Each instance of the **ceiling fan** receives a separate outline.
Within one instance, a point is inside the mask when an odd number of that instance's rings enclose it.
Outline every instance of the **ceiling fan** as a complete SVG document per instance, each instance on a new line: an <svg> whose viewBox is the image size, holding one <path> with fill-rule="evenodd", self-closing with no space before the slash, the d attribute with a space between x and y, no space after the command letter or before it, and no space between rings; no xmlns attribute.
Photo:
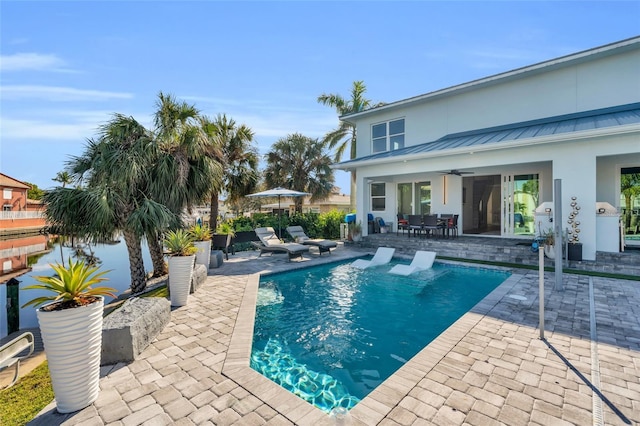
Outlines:
<svg viewBox="0 0 640 426"><path fill-rule="evenodd" d="M474 172L468 172L462 171L455 169L453 169L449 171L442 171L439 173L446 175L453 175L460 176L464 174L474 174Z"/></svg>

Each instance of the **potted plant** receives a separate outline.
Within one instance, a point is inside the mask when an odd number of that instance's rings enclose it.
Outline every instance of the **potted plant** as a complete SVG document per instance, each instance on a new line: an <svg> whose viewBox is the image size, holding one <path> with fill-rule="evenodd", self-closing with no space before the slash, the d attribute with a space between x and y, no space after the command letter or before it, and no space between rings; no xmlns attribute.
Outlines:
<svg viewBox="0 0 640 426"><path fill-rule="evenodd" d="M235 235L235 231L233 227L228 222L222 222L217 225L216 232L213 236L212 242L212 246L214 249L221 250L225 253L226 258L228 261L228 253L230 249L233 255L234 254L233 239Z"/></svg>
<svg viewBox="0 0 640 426"><path fill-rule="evenodd" d="M351 224L351 236L353 241L356 242L360 242L362 239L362 225L360 221Z"/></svg>
<svg viewBox="0 0 640 426"><path fill-rule="evenodd" d="M579 235L580 231L579 227L580 223L577 219L580 209L580 207L577 202L577 197L573 196L570 204L572 211L569 215L568 222L570 226L568 233L568 245L567 256L568 260L577 261L582 261L582 243L579 242Z"/></svg>
<svg viewBox="0 0 640 426"><path fill-rule="evenodd" d="M172 306L182 306L186 305L190 289L196 250L198 249L194 246L192 237L189 233L181 229L174 231L170 231L165 237L164 242L169 258L169 287L171 303Z"/></svg>
<svg viewBox="0 0 640 426"><path fill-rule="evenodd" d="M45 290L54 294L32 299L22 307L31 306L39 307L36 312L42 336L57 407L59 413L68 413L80 410L94 402L99 395L99 386L104 296L116 297L112 288L92 286L108 279L102 276L110 271L98 272L99 267L91 266L80 260L76 261L69 259L68 267L63 264L50 264L56 275L52 276L36 276L37 284L25 287L24 289Z"/></svg>
<svg viewBox="0 0 640 426"><path fill-rule="evenodd" d="M549 228L543 236L544 240L544 252L546 257L551 259L555 259L555 238L554 234L553 229Z"/></svg>
<svg viewBox="0 0 640 426"><path fill-rule="evenodd" d="M196 224L189 229L189 233L195 243L193 243L197 250L195 263L204 265L208 270L211 251L211 230L207 224Z"/></svg>

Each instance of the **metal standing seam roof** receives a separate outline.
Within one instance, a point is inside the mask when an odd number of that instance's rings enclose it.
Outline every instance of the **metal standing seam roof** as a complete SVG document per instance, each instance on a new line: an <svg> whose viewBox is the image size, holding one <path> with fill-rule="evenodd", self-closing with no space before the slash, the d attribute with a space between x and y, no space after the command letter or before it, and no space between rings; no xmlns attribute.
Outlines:
<svg viewBox="0 0 640 426"><path fill-rule="evenodd" d="M371 160L397 157L415 154L442 151L451 149L509 142L525 139L612 127L640 123L640 103L619 106L558 116L478 130L447 135L437 140L391 151L387 151L339 163L339 165L346 165Z"/></svg>

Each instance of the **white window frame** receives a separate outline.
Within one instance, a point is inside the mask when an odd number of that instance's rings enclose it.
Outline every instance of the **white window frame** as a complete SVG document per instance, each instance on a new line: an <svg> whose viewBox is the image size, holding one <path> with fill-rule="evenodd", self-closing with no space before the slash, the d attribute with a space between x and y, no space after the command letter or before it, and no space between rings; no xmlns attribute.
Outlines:
<svg viewBox="0 0 640 426"><path fill-rule="evenodd" d="M3 191L3 199L7 200L11 200L12 198L12 189L8 188L4 188Z"/></svg>
<svg viewBox="0 0 640 426"><path fill-rule="evenodd" d="M383 122L376 123L371 125L371 150L372 154L400 149L405 146L405 138L406 130L405 125L406 125L404 116L399 118L397 118ZM399 133L390 134L391 123L395 123L401 121L402 121L402 125L403 131ZM374 138L374 127L385 125L385 134L386 135ZM394 148L391 143L392 138L400 137L398 136L402 136L402 146ZM375 150L375 143L384 140L385 144L385 150Z"/></svg>
<svg viewBox="0 0 640 426"><path fill-rule="evenodd" d="M370 184L370 189L369 187L370 193L371 211L386 211L386 183L382 182L374 182ZM373 190L373 186L376 185L381 185L383 189L383 195L374 195ZM375 208L374 205L374 200L379 200L382 199L383 203L383 208Z"/></svg>

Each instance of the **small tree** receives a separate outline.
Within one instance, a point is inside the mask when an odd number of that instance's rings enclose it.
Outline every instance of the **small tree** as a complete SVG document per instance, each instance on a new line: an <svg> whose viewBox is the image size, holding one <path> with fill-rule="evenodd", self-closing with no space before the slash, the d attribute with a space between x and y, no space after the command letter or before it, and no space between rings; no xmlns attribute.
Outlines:
<svg viewBox="0 0 640 426"><path fill-rule="evenodd" d="M271 150L267 155L267 166L264 173L266 184L273 187L282 187L303 192L311 193L311 202L326 199L330 194L333 187L334 179L333 171L330 166L332 162L325 150L325 146L323 142L296 133L280 139L273 144ZM303 197L295 197L295 211L301 214Z"/></svg>
<svg viewBox="0 0 640 426"><path fill-rule="evenodd" d="M35 200L41 200L44 194L44 191L41 189L35 184L27 182L23 182L30 186L30 187L27 191L27 198L30 199Z"/></svg>
<svg viewBox="0 0 640 426"><path fill-rule="evenodd" d="M359 112L368 109L372 107L372 103L369 99L365 98L366 87L363 81L354 81L349 98L345 98L338 94L323 94L318 97L318 102L331 107L334 107L339 117L347 114ZM325 135L324 140L330 149L335 149L334 161L338 162L342 160L345 151L349 146L350 159L355 159L357 150L356 139L356 126L346 121L341 121L338 127ZM355 210L356 179L355 172L351 171L351 187L350 196L351 210ZM378 103L373 106L378 106L383 105L383 103Z"/></svg>

